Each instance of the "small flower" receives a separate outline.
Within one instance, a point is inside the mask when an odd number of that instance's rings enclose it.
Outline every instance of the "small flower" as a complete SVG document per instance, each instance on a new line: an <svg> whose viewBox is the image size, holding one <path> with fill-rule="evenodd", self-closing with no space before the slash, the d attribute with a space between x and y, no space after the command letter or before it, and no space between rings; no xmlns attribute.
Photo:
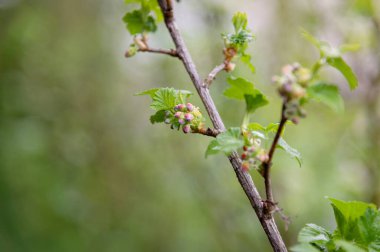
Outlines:
<svg viewBox="0 0 380 252"><path fill-rule="evenodd" d="M183 104L177 104L174 108L175 111L182 111L185 107L185 105Z"/></svg>
<svg viewBox="0 0 380 252"><path fill-rule="evenodd" d="M186 134L190 132L191 130L190 125L184 125L182 128L183 132Z"/></svg>
<svg viewBox="0 0 380 252"><path fill-rule="evenodd" d="M242 170L246 172L249 171L249 162L243 162L241 166Z"/></svg>
<svg viewBox="0 0 380 252"><path fill-rule="evenodd" d="M305 96L306 94L306 90L299 85L296 84L294 85L293 86L291 94L292 98L297 99L299 99Z"/></svg>
<svg viewBox="0 0 380 252"><path fill-rule="evenodd" d="M255 148L256 147L252 146L248 148L248 152L253 153L255 150Z"/></svg>
<svg viewBox="0 0 380 252"><path fill-rule="evenodd" d="M194 119L194 116L190 113L186 113L184 116L185 120L188 122L189 122Z"/></svg>
<svg viewBox="0 0 380 252"><path fill-rule="evenodd" d="M164 123L166 124L170 124L171 122L172 121L168 118L166 119L165 119Z"/></svg>
<svg viewBox="0 0 380 252"><path fill-rule="evenodd" d="M194 106L190 103L187 103L186 106L187 110L190 112L194 110Z"/></svg>
<svg viewBox="0 0 380 252"><path fill-rule="evenodd" d="M263 153L257 156L257 158L262 162L266 162L269 158L269 156L267 154Z"/></svg>
<svg viewBox="0 0 380 252"><path fill-rule="evenodd" d="M248 153L247 152L243 152L241 156L242 161L243 160L247 159L248 155Z"/></svg>
<svg viewBox="0 0 380 252"><path fill-rule="evenodd" d="M226 72L230 72L234 70L236 65L236 64L229 62L229 63L225 65L225 68Z"/></svg>
<svg viewBox="0 0 380 252"><path fill-rule="evenodd" d="M184 119L181 118L178 120L179 124L184 125L185 123Z"/></svg>
<svg viewBox="0 0 380 252"><path fill-rule="evenodd" d="M293 72L294 68L292 65L285 65L282 69L282 73L285 75L289 75Z"/></svg>
<svg viewBox="0 0 380 252"><path fill-rule="evenodd" d="M299 118L298 117L293 117L291 120L294 124L298 124L299 122Z"/></svg>
<svg viewBox="0 0 380 252"><path fill-rule="evenodd" d="M183 116L183 113L178 111L178 112L175 113L174 116L179 119L180 118Z"/></svg>

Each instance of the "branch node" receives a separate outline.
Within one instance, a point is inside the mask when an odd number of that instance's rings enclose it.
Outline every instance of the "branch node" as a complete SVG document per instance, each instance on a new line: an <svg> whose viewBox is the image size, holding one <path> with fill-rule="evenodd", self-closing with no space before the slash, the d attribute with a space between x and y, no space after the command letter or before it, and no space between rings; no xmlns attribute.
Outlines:
<svg viewBox="0 0 380 252"><path fill-rule="evenodd" d="M227 64L223 63L214 68L205 79L203 83L203 87L208 88L210 88L209 87L214 79L215 79L217 74L222 71L225 70L226 70L226 65Z"/></svg>
<svg viewBox="0 0 380 252"><path fill-rule="evenodd" d="M205 129L207 128L199 128L201 129L194 130L193 133L196 133L208 136L215 137L219 134L220 134L220 131L216 129L209 128Z"/></svg>

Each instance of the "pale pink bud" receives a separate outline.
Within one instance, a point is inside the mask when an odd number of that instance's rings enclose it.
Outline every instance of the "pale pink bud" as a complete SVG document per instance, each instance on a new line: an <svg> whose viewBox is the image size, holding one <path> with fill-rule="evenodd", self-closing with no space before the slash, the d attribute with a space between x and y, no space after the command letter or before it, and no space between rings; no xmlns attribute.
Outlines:
<svg viewBox="0 0 380 252"><path fill-rule="evenodd" d="M190 113L186 113L184 117L186 121L190 122L190 121L194 119L194 116Z"/></svg>
<svg viewBox="0 0 380 252"><path fill-rule="evenodd" d="M189 133L191 130L190 125L184 125L182 129L185 134Z"/></svg>
<svg viewBox="0 0 380 252"><path fill-rule="evenodd" d="M186 107L189 112L193 111L194 107L191 103L187 103L186 106Z"/></svg>

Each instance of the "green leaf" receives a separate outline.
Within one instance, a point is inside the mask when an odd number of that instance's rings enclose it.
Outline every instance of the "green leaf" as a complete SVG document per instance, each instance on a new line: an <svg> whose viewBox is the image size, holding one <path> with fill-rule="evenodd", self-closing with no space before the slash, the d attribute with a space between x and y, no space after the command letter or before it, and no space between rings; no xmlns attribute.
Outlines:
<svg viewBox="0 0 380 252"><path fill-rule="evenodd" d="M126 13L124 17L123 16L123 20L126 24L127 28L131 35L141 34L142 33L146 31L148 32L152 32L156 31L157 27L154 18L151 16L147 16L143 10L135 10L132 12Z"/></svg>
<svg viewBox="0 0 380 252"><path fill-rule="evenodd" d="M257 90L258 91L254 94L245 94L244 96L246 103L246 109L247 113L253 113L259 108L264 106L268 104L269 102L265 96Z"/></svg>
<svg viewBox="0 0 380 252"><path fill-rule="evenodd" d="M300 232L298 236L298 241L302 243L311 243L315 244L319 247L324 249L328 241L329 242L332 237L332 235L325 229L324 228L314 224L306 224L306 228L305 226Z"/></svg>
<svg viewBox="0 0 380 252"><path fill-rule="evenodd" d="M247 67L248 65L248 67L252 73L255 73L255 68L251 61L251 56L248 54L243 53L241 57L240 58L241 62L244 63Z"/></svg>
<svg viewBox="0 0 380 252"><path fill-rule="evenodd" d="M131 35L133 35L141 33L144 31L144 24L143 17L141 11L137 10L135 10L135 11L124 14L126 15L123 17L123 21L126 23L128 31L129 31Z"/></svg>
<svg viewBox="0 0 380 252"><path fill-rule="evenodd" d="M159 89L160 88L154 88L147 90L134 94L135 96L148 95L152 98L153 98L155 94Z"/></svg>
<svg viewBox="0 0 380 252"><path fill-rule="evenodd" d="M247 125L247 129L249 130L256 131L265 131L265 127L258 123L251 123Z"/></svg>
<svg viewBox="0 0 380 252"><path fill-rule="evenodd" d="M358 222L358 225L361 238L362 244L367 246L374 251L380 251L380 211L372 208L367 208L364 214L360 218Z"/></svg>
<svg viewBox="0 0 380 252"><path fill-rule="evenodd" d="M187 98L191 96L193 93L189 91L185 90L178 90L171 88L166 88L168 87L164 88L154 88L140 92L135 94L137 96L144 95L148 95L152 98L153 102L151 105L151 108L157 110L157 111L162 110L167 110L171 109L176 105L180 103L184 104L185 103L186 103Z"/></svg>
<svg viewBox="0 0 380 252"><path fill-rule="evenodd" d="M322 43L319 39L316 38L310 33L306 30L302 28L301 27L301 32L302 36L312 44L318 48L319 49L321 49Z"/></svg>
<svg viewBox="0 0 380 252"><path fill-rule="evenodd" d="M247 17L246 13L240 12L236 12L238 13L235 13L232 19L232 22L236 33L240 32L242 30L246 29L248 21L247 22Z"/></svg>
<svg viewBox="0 0 380 252"><path fill-rule="evenodd" d="M370 17L374 15L374 11L375 9L372 2L374 0L355 0L354 7L353 9L357 12L363 15L368 16Z"/></svg>
<svg viewBox="0 0 380 252"><path fill-rule="evenodd" d="M344 109L344 103L342 97L340 96L339 89L335 85L331 85L323 83L317 83L317 84L310 86L307 88L307 92L310 97L311 98L319 102L321 102L325 104L337 112L342 112Z"/></svg>
<svg viewBox="0 0 380 252"><path fill-rule="evenodd" d="M296 159L300 167L302 166L302 157L299 151L293 148L289 145L287 143L283 138L280 138L278 142L278 143L277 147L283 150L288 153L291 157Z"/></svg>
<svg viewBox="0 0 380 252"><path fill-rule="evenodd" d="M185 104L187 99L192 95L193 95L193 93L189 91L185 90L175 90L176 92L177 98L176 103L179 104L177 103Z"/></svg>
<svg viewBox="0 0 380 252"><path fill-rule="evenodd" d="M247 108L247 113L253 113L257 109L268 104L269 103L267 99L259 90L254 87L253 83L241 77L238 78L231 76L227 78L227 83L231 86L224 91L224 95L229 98L240 100L245 100Z"/></svg>
<svg viewBox="0 0 380 252"><path fill-rule="evenodd" d="M327 58L327 63L338 70L343 74L347 81L349 85L351 90L355 89L357 87L358 83L358 81L355 74L354 74L352 70L343 59L342 57L337 57L335 58Z"/></svg>
<svg viewBox="0 0 380 252"><path fill-rule="evenodd" d="M247 94L255 94L256 90L252 82L240 77L237 78L233 76L229 76L227 79L227 83L231 86L229 88L224 91L224 95L229 98L241 100L245 99L244 95Z"/></svg>
<svg viewBox="0 0 380 252"><path fill-rule="evenodd" d="M361 45L357 43L353 43L355 44L344 44L339 47L340 52L342 53L349 52L353 52L358 51L361 47Z"/></svg>
<svg viewBox="0 0 380 252"><path fill-rule="evenodd" d="M211 141L207 148L205 155L206 159L209 155L213 155L216 154L220 152L219 144L217 140L215 139Z"/></svg>
<svg viewBox="0 0 380 252"><path fill-rule="evenodd" d="M228 155L229 154L234 151L235 151L240 148L243 147L244 143L243 138L242 140L240 128L234 127L235 128L230 128L226 131L218 135L215 140L211 141L211 142L208 147L206 152L206 156L218 153L219 152L223 152Z"/></svg>
<svg viewBox="0 0 380 252"><path fill-rule="evenodd" d="M304 243L300 244L298 244L290 248L291 251L294 252L321 252L321 250L317 249L317 248L310 244Z"/></svg>
<svg viewBox="0 0 380 252"><path fill-rule="evenodd" d="M346 240L352 240L359 236L360 231L358 225L358 221L360 216L364 215L365 211L369 208L377 209L375 205L357 201L346 202L344 201L332 198L328 198L332 205L334 212L335 217L337 224L337 231L340 237Z"/></svg>
<svg viewBox="0 0 380 252"><path fill-rule="evenodd" d="M177 96L177 92L172 88L162 88L155 92L155 93L153 97L152 96L153 101L151 105L150 106L151 108L157 111L162 110L168 110L173 108L176 104Z"/></svg>
<svg viewBox="0 0 380 252"><path fill-rule="evenodd" d="M165 121L165 112L167 111L163 110L159 110L161 111L157 111L155 114L150 117L150 121L152 124L156 123L160 123Z"/></svg>
<svg viewBox="0 0 380 252"><path fill-rule="evenodd" d="M279 125L279 123L270 123L265 129L266 133L276 133L278 129Z"/></svg>
<svg viewBox="0 0 380 252"><path fill-rule="evenodd" d="M145 2L143 4L144 7L149 9L149 10L154 12L156 16L157 20L157 22L159 22L163 21L163 15L160 7L157 0L144 0L141 2Z"/></svg>
<svg viewBox="0 0 380 252"><path fill-rule="evenodd" d="M365 252L367 251L363 249L358 246L352 242L351 242L344 240L335 240L334 243L338 249L337 251L343 251L341 250L342 248L344 252Z"/></svg>
<svg viewBox="0 0 380 252"><path fill-rule="evenodd" d="M251 132L253 136L258 137L262 139L267 139L266 135L258 131L251 131Z"/></svg>

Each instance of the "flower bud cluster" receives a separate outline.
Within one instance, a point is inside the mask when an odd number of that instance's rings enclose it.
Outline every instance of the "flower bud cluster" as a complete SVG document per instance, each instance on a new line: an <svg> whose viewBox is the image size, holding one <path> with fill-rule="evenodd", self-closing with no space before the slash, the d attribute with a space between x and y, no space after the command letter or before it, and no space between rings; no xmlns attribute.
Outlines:
<svg viewBox="0 0 380 252"><path fill-rule="evenodd" d="M248 141L244 147L243 145L243 152L241 155L241 159L243 160L242 164L242 168L245 172L246 171L250 170L251 168L258 169L262 163L267 161L269 157L268 156L265 149L261 146L261 139L259 138L250 136Z"/></svg>
<svg viewBox="0 0 380 252"><path fill-rule="evenodd" d="M167 124L171 124L171 128L174 129L174 128L178 129L182 127L183 132L186 133L190 133L190 132L199 128L202 127L204 119L202 115L199 110L199 108L190 103L186 103L188 104L178 104L173 108L174 112L168 111L166 111L165 118L165 123Z"/></svg>
<svg viewBox="0 0 380 252"><path fill-rule="evenodd" d="M303 67L298 63L294 63L290 65L285 65L282 69L282 76L273 76L272 80L277 86L279 94L283 97L286 102L285 115L288 119L292 120L294 123L298 123L299 117L307 116L305 112L301 107L300 103L301 99L306 97L306 89L312 77L311 71L308 69Z"/></svg>

